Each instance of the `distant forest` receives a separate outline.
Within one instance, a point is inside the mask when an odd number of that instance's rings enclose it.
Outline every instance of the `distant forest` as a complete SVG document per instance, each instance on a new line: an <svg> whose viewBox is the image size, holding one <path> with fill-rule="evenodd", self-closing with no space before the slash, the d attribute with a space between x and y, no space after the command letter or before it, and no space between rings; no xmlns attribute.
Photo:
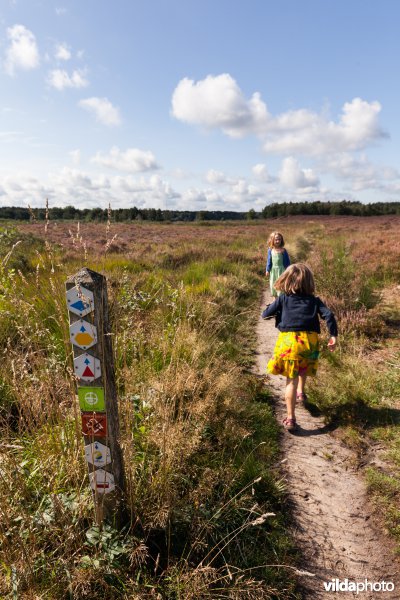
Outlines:
<svg viewBox="0 0 400 600"><path fill-rule="evenodd" d="M272 218L294 215L339 215L368 216L400 214L400 202L382 202L366 204L344 200L340 202L317 202L275 203L265 206L260 213L252 209L246 212L222 211L189 211L167 210L148 208L128 208L111 210L111 220L117 222L123 222L135 220L169 222L183 221L188 222L195 221L250 220ZM46 208L0 207L0 219L29 221L34 220L43 221L47 218L51 220L102 221L107 221L109 214L107 209L96 208L90 209L79 209L72 206L62 208L56 207L49 208L46 216Z"/></svg>

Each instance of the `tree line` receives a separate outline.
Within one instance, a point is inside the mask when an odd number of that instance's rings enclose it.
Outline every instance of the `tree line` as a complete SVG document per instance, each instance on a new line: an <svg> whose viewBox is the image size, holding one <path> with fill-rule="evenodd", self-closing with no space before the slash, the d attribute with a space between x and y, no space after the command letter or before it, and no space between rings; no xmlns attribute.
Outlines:
<svg viewBox="0 0 400 600"><path fill-rule="evenodd" d="M112 220L116 222L137 221L160 221L168 222L183 221L190 222L197 221L248 220L272 218L296 215L339 215L368 216L400 214L400 202L381 202L366 204L360 202L344 200L340 202L293 202L273 203L266 206L259 212L252 209L246 212L224 211L189 211L167 210L151 208L123 208L112 210ZM65 207L37 208L11 207L0 207L0 219L29 221L34 220L43 221L47 219L51 220L102 221L106 222L109 217L109 210L100 208L84 209L75 208L73 205Z"/></svg>
<svg viewBox="0 0 400 600"><path fill-rule="evenodd" d="M269 218L293 215L340 215L363 216L372 216L400 214L400 202L381 202L366 204L356 201L348 201L344 200L339 202L323 202L319 201L309 202L290 202L276 203L265 206L261 213L262 218Z"/></svg>

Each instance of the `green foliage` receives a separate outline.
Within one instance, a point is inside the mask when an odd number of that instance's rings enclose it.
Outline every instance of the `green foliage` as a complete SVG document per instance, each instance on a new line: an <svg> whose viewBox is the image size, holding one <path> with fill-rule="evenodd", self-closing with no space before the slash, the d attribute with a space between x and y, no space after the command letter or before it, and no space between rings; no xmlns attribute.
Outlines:
<svg viewBox="0 0 400 600"><path fill-rule="evenodd" d="M291 202L273 203L265 206L261 212L263 219L294 215L345 215L370 216L391 214L400 215L400 202L381 202L366 204L360 202L343 200L339 202L326 202L322 201L306 202ZM125 209L117 209L113 211L113 221L119 222L136 220L141 221L157 221L161 222L182 221L190 222L195 221L200 224L206 221L223 220L253 220L259 218L259 214L253 208L246 212L226 211L183 211L133 207ZM72 206L65 207L52 207L48 209L48 216L51 221L61 220L90 221L106 222L109 217L108 210L99 208L87 209L79 209ZM43 222L46 218L46 208L39 208L29 209L18 207L0 207L0 219L30 221L32 217Z"/></svg>
<svg viewBox="0 0 400 600"><path fill-rule="evenodd" d="M320 201L310 202L301 202L291 203L293 202L274 203L266 206L262 211L262 217L266 219L294 215L341 215L370 216L391 214L400 215L400 203L396 202L384 202L365 204L355 201L348 201L344 200L340 202L324 202Z"/></svg>
<svg viewBox="0 0 400 600"><path fill-rule="evenodd" d="M8 225L4 227L0 227L0 262L4 270L6 268L12 271L20 270L26 272L33 269L32 257L34 252L43 250L44 245L43 241L30 234L23 234L17 230L14 226Z"/></svg>
<svg viewBox="0 0 400 600"><path fill-rule="evenodd" d="M367 482L369 489L372 494L376 504L388 529L397 540L400 540L400 512L399 508L400 492L400 487L399 478L394 477L388 473L383 473L376 469L369 467L366 472L367 478Z"/></svg>
<svg viewBox="0 0 400 600"><path fill-rule="evenodd" d="M338 298L344 302L347 309L357 308L363 306L370 308L375 304L376 296L374 296L374 282L368 275L359 271L351 256L351 252L344 239L337 238L331 241L329 247L320 247L318 251L320 263L314 273L316 285L318 291L329 296Z"/></svg>
<svg viewBox="0 0 400 600"><path fill-rule="evenodd" d="M129 566L129 557L135 546L135 540L125 532L125 534L113 529L110 525L106 524L100 527L96 525L89 528L86 532L86 546L92 553L83 555L80 559L81 566L87 569L93 568L99 570L106 574L112 573L114 569L120 569Z"/></svg>

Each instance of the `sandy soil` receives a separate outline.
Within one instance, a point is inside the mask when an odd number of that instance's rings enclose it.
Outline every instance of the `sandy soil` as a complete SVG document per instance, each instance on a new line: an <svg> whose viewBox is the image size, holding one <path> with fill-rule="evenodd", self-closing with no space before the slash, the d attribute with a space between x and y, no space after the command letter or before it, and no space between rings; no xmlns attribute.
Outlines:
<svg viewBox="0 0 400 600"><path fill-rule="evenodd" d="M394 544L383 532L368 501L367 492L361 473L357 469L357 461L353 452L342 444L328 429L321 418L314 418L303 406L297 406L296 417L301 429L294 434L282 431L282 467L287 484L288 497L293 519L293 535L302 557L300 568L313 573L315 577L302 577L300 583L304 590L304 597L308 599L348 598L355 597L363 600L392 599L400 599L400 563L394 553ZM264 375L267 361L272 355L277 335L273 320L260 319L257 325L258 349L256 369L260 375ZM352 592L325 592L324 583L334 579L364 582L366 578L371 582L392 582L396 585L394 591ZM268 376L267 383L276 400L276 418L281 422L286 413L284 403L285 378ZM271 301L269 291L264 292L263 307Z"/></svg>

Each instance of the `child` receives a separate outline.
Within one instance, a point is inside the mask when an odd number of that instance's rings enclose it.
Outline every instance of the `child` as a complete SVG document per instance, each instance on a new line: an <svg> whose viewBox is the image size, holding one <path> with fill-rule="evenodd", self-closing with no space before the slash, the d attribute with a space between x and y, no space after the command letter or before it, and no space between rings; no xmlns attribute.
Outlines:
<svg viewBox="0 0 400 600"><path fill-rule="evenodd" d="M279 232L272 232L269 237L268 244L268 252L266 268L266 276L270 278L270 285L271 295L275 297L281 293L275 290L275 283L280 276L290 264L289 256L284 246L284 240L282 234Z"/></svg>
<svg viewBox="0 0 400 600"><path fill-rule="evenodd" d="M307 397L304 391L307 376L312 376L316 375L319 352L319 342L320 324L318 315L325 319L330 335L328 347L331 352L335 349L338 332L335 317L319 298L314 296L315 288L313 274L307 266L301 263L297 263L290 266L278 279L275 284L276 289L283 293L263 311L262 317L267 318L277 314L279 321L276 326L280 331L275 347L273 358L268 362L267 371L272 374L286 376L286 385L285 398L287 406L287 416L283 421L283 426L291 432L297 428L295 413L296 396L299 401L305 401Z"/></svg>

